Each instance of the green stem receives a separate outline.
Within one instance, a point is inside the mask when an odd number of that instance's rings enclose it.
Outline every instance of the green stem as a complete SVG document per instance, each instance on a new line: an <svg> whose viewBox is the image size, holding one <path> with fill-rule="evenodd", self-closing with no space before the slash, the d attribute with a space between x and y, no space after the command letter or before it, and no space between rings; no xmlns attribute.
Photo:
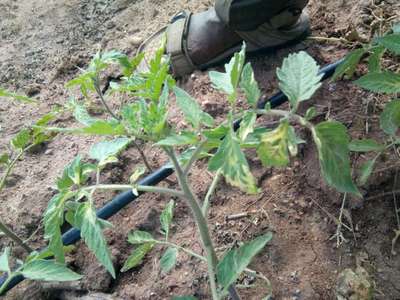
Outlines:
<svg viewBox="0 0 400 300"><path fill-rule="evenodd" d="M216 188L219 181L221 177L221 170L218 170L216 173L214 178L206 195L205 199L203 203L202 210L203 214L207 219L210 203L210 199Z"/></svg>
<svg viewBox="0 0 400 300"><path fill-rule="evenodd" d="M22 247L27 253L29 253L33 252L33 249L32 249L20 238L7 226L1 221L0 222L0 231L1 231L8 237L18 245Z"/></svg>
<svg viewBox="0 0 400 300"><path fill-rule="evenodd" d="M193 164L196 160L199 154L200 154L204 147L206 143L206 141L201 141L193 153L190 159L186 165L184 169L184 175L187 176Z"/></svg>
<svg viewBox="0 0 400 300"><path fill-rule="evenodd" d="M101 90L100 85L100 80L97 74L96 76L93 81L94 81L94 86L96 93L97 93L102 104L110 115L115 119L118 120L120 120L113 112L107 104L104 98L104 96Z"/></svg>
<svg viewBox="0 0 400 300"><path fill-rule="evenodd" d="M153 170L146 157L144 153L140 147L136 142L136 141L132 140L134 141L132 142L134 146L139 153L143 162L144 163L146 167L149 172L153 172Z"/></svg>
<svg viewBox="0 0 400 300"><path fill-rule="evenodd" d="M0 231L2 231L6 236L12 240L18 245L22 247L26 252L31 253L33 250L7 226L0 219ZM18 161L23 155L23 154L34 146L36 145L32 144L19 152L17 155L8 166L1 180L0 185L0 192L4 187L7 179L10 174Z"/></svg>
<svg viewBox="0 0 400 300"><path fill-rule="evenodd" d="M218 259L213 246L212 240L210 236L207 222L203 214L195 195L191 190L183 171L173 150L169 148L165 147L164 149L171 160L174 166L177 175L178 181L182 189L188 204L191 209L198 228L203 245L206 252L208 271L212 296L213 300L219 300L217 289L215 271L218 263Z"/></svg>
<svg viewBox="0 0 400 300"><path fill-rule="evenodd" d="M100 190L129 190L136 189L137 191L146 192L165 194L182 198L185 196L183 192L176 190L166 188L151 186L137 185L139 186L129 185L105 184L101 184L99 185L95 185L83 188L83 190L87 190L90 191L99 189Z"/></svg>

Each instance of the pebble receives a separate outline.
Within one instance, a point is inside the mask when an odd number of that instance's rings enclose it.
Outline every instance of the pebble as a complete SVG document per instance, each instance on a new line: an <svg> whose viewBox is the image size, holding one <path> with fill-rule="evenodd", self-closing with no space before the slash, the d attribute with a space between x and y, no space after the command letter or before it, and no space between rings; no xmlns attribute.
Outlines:
<svg viewBox="0 0 400 300"><path fill-rule="evenodd" d="M134 36L129 39L129 43L133 46L138 46L143 42L143 38L142 37Z"/></svg>

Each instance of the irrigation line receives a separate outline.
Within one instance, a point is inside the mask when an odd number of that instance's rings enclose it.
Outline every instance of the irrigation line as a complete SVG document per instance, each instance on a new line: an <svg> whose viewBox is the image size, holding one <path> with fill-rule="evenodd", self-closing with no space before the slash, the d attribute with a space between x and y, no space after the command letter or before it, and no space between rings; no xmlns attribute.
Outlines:
<svg viewBox="0 0 400 300"><path fill-rule="evenodd" d="M108 219L114 215L130 203L137 199L144 192L139 192L138 196L134 195L131 191L127 191L118 195L103 207L97 211L97 217L104 219ZM170 164L167 164L138 182L139 185L151 186L156 185L174 173L174 171ZM264 109L268 101L273 109L288 101L287 97L281 92L279 92L268 99L261 99L258 103L258 109ZM74 228L69 230L62 235L62 241L65 246L74 244L81 239L80 231ZM341 60L326 66L321 69L319 73L324 75L321 80L325 80L331 77L334 73L336 69L343 61L343 58ZM24 276L20 275L15 277L8 283L6 288L3 290L3 294L10 290L24 280ZM3 274L0 278L0 287L5 283L8 277L7 274ZM235 130L239 129L241 120L236 120L234 123Z"/></svg>

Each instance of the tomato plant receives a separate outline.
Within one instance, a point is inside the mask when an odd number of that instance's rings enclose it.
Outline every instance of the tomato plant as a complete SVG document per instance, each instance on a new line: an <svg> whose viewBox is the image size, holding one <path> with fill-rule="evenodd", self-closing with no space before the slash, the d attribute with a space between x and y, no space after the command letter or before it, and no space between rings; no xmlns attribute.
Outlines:
<svg viewBox="0 0 400 300"><path fill-rule="evenodd" d="M80 279L82 277L64 266L52 260L46 259L51 257L52 253L48 251L39 252L35 251L14 232L4 222L0 220L0 230L11 240L17 245L25 250L27 255L24 261L16 260L15 264L16 268L11 271L10 263L11 259L10 255L11 251L10 247L6 247L0 256L0 271L7 273L8 278L0 288L0 296L4 291L10 281L17 276L22 275L27 278L34 280L55 281L71 281ZM35 128L31 127L21 129L10 142L9 152L5 152L0 155L0 165L4 170L0 182L0 192L6 187L7 180L12 173L15 166L24 155L33 148L41 144L50 140L53 136L52 134L47 134L39 127L46 125L55 118L55 113L49 113L38 120L35 124ZM35 103L35 101L27 97L0 88L0 96L27 103ZM63 251L68 251L68 248L64 248Z"/></svg>
<svg viewBox="0 0 400 300"><path fill-rule="evenodd" d="M207 264L211 295L214 300L226 297L228 292L233 299L239 299L234 283L243 271L253 272L247 268L254 256L262 250L273 236L269 232L226 252L221 256L217 255L209 228L208 215L212 194L222 177L232 186L252 195L259 191L246 156L246 149L255 149L264 167L286 167L297 154L298 145L305 142L296 135L296 127L308 129L318 151L321 173L326 182L341 192L361 196L352 179L349 155L350 138L344 125L331 119L314 125L315 108L310 108L304 116L297 113L302 102L309 100L321 85L318 65L307 53L301 52L289 55L277 71L280 88L289 99L290 107L289 111L273 109L268 105L261 108L256 106L261 94L250 63L245 64L245 45L225 67L225 72L211 71L209 75L214 88L226 94L229 111L225 121L219 124L186 92L179 87L168 73L170 61L163 56L164 48L159 50L149 64L149 70L145 72L135 69L144 56L140 55L132 59L116 51L96 54L86 71L68 83L68 87L78 85L84 97L88 98L90 93L95 93L109 115L108 120L92 117L86 108L86 103L73 100L69 105L75 118L81 125L77 128L44 128L49 131L78 134L102 135L111 137L92 146L89 155L93 163L85 162L84 157L78 156L67 166L57 182L58 192L50 202L44 216L45 236L49 241L49 249L60 263L65 263L61 232L61 227L65 221L79 230L84 241L108 271L115 277L115 271L103 232L105 228L112 227L110 223L96 216L94 201L96 192L103 190L130 190L135 194L142 192L151 192L164 194L173 198L160 216L163 238L159 239L146 232L133 231L127 240L136 247L121 270L126 271L139 264L148 252L156 246L167 247L159 263L163 272L171 272L180 251L189 253ZM115 162L119 154L136 139L152 143L164 151L176 173L179 185L178 189L138 185L138 180L144 173L143 168L138 168L132 175L129 182L122 184L102 184L101 173L105 165ZM205 253L205 257L169 241L170 225L173 219L174 201L183 201L190 207ZM101 74L112 63L120 66L124 75L119 83L111 82L109 93L127 95L130 101L121 103L121 109L113 112L100 88ZM204 199L200 199L193 191L190 171L195 161L201 159L208 160L208 170L214 172L215 176ZM175 96L176 102L188 125L184 130L178 130L168 118L170 94ZM280 120L277 128L271 130L257 126L256 119L265 116L272 116ZM238 107L238 98L242 95L246 98L249 109ZM234 126L235 119L241 119L240 129L236 132ZM96 179L90 180L92 173Z"/></svg>

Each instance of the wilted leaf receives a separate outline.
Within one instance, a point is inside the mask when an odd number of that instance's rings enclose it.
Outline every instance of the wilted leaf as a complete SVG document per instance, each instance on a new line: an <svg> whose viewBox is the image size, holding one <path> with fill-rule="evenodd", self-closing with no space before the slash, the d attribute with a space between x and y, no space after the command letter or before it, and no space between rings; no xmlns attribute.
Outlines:
<svg viewBox="0 0 400 300"><path fill-rule="evenodd" d="M400 75L392 72L386 71L381 73L369 73L365 75L356 81L354 82L359 86L373 92L389 94L394 94L400 92Z"/></svg>
<svg viewBox="0 0 400 300"><path fill-rule="evenodd" d="M242 73L242 75L240 85L246 96L247 101L251 106L256 107L257 103L261 96L261 92L255 79L253 70L250 63L247 63L244 67Z"/></svg>
<svg viewBox="0 0 400 300"><path fill-rule="evenodd" d="M115 279L115 272L108 247L102 231L102 224L97 217L95 209L89 201L85 203L80 203L76 211L74 223L77 225L80 230L81 236L89 248L95 255L98 260L108 271Z"/></svg>
<svg viewBox="0 0 400 300"><path fill-rule="evenodd" d="M350 142L349 147L350 151L357 152L363 152L378 151L382 151L385 147L384 145L380 144L374 140L372 139L365 139L361 140L354 140Z"/></svg>
<svg viewBox="0 0 400 300"><path fill-rule="evenodd" d="M339 191L345 193L345 192L352 193L358 196L361 196L357 188L352 181L349 154L349 139L346 127L341 123L334 121L327 121L319 124L315 127L314 139L318 149L320 165L322 174L328 184L334 187Z"/></svg>
<svg viewBox="0 0 400 300"><path fill-rule="evenodd" d="M353 77L355 70L361 59L366 52L367 51L363 48L352 51L348 54L345 58L343 62L337 67L334 74L332 78L332 81L334 81L343 76L343 75L347 75L349 78Z"/></svg>
<svg viewBox="0 0 400 300"><path fill-rule="evenodd" d="M23 266L22 275L27 278L32 280L53 281L73 281L78 280L82 278L82 276L70 270L64 265L51 260L46 260L41 259L37 260L34 260L28 263Z"/></svg>
<svg viewBox="0 0 400 300"><path fill-rule="evenodd" d="M146 168L143 166L139 166L130 177L130 183L132 184L136 183L139 178L146 172Z"/></svg>
<svg viewBox="0 0 400 300"><path fill-rule="evenodd" d="M382 37L377 38L376 41L378 43L388 49L394 53L398 55L400 55L400 35L399 33L395 33L393 34L389 34Z"/></svg>
<svg viewBox="0 0 400 300"><path fill-rule="evenodd" d="M232 128L231 128L225 137L216 154L209 160L209 171L216 171L221 169L222 174L229 183L249 193L257 193L258 189L256 185L255 180L251 172L246 158L240 147L240 141L236 136Z"/></svg>
<svg viewBox="0 0 400 300"><path fill-rule="evenodd" d="M129 144L130 140L129 138L116 138L116 139L109 141L104 141L94 144L91 148L89 152L90 159L91 158L97 160L99 163L99 165L104 165L104 163L108 158L116 156Z"/></svg>
<svg viewBox="0 0 400 300"><path fill-rule="evenodd" d="M175 247L171 247L167 249L163 255L160 260L160 263L161 269L163 273L167 273L175 266L177 258L178 251Z"/></svg>
<svg viewBox="0 0 400 300"><path fill-rule="evenodd" d="M216 273L218 282L223 288L223 294L225 294L231 284L233 284L240 275L250 263L253 258L259 253L272 238L272 233L268 233L259 237L250 242L246 243L237 249L233 249L227 252L224 256L222 260L218 264Z"/></svg>
<svg viewBox="0 0 400 300"><path fill-rule="evenodd" d="M143 260L143 259L147 254L147 253L151 251L155 244L151 243L144 243L133 250L131 254L125 262L123 268L122 266L121 272L125 272L141 264Z"/></svg>
<svg viewBox="0 0 400 300"><path fill-rule="evenodd" d="M286 166L289 162L288 143L288 138L289 124L287 121L283 121L279 126L279 127L272 131L264 133L261 137L261 141L257 149L257 153L262 162L264 166L269 166L282 167Z"/></svg>
<svg viewBox="0 0 400 300"><path fill-rule="evenodd" d="M391 102L387 103L380 117L380 126L383 131L387 134L393 136L395 136L400 126L400 100L392 100Z"/></svg>
<svg viewBox="0 0 400 300"><path fill-rule="evenodd" d="M173 218L173 212L174 206L175 204L173 200L170 200L170 201L166 206L162 212L160 216L160 221L162 230L165 235L165 239L168 240L170 226Z"/></svg>
<svg viewBox="0 0 400 300"><path fill-rule="evenodd" d="M150 233L143 231L137 231L139 230L129 233L128 238L128 242L132 244L155 243L154 242L156 241L152 236Z"/></svg>
<svg viewBox="0 0 400 300"><path fill-rule="evenodd" d="M289 55L283 62L282 67L277 69L277 75L279 79L279 86L282 91L288 98L293 108L297 107L299 102L310 99L315 92L321 85L321 79L323 75L319 74L319 67L314 59L304 51Z"/></svg>

